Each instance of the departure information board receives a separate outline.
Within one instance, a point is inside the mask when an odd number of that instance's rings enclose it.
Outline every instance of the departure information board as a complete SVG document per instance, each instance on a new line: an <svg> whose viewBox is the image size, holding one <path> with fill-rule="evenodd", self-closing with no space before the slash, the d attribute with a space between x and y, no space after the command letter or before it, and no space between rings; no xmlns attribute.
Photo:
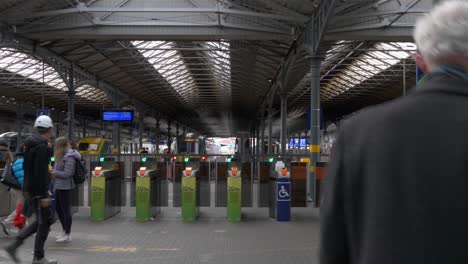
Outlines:
<svg viewBox="0 0 468 264"><path fill-rule="evenodd" d="M132 122L133 120L133 111L129 110L104 110L102 113L102 120L108 122Z"/></svg>

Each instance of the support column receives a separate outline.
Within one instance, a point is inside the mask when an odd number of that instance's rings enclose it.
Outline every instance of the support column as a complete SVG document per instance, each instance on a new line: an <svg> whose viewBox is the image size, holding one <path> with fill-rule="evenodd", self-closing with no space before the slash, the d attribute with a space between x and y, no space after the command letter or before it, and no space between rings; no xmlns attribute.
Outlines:
<svg viewBox="0 0 468 264"><path fill-rule="evenodd" d="M112 140L113 148L112 152L115 153L117 153L119 158L120 158L121 149L120 138L120 124L118 123L113 123L112 127ZM112 99L112 101L113 107L118 108L120 108L120 102L119 98L117 94L113 94Z"/></svg>
<svg viewBox="0 0 468 264"><path fill-rule="evenodd" d="M262 111L261 118L261 123L260 127L261 131L260 142L260 153L258 154L265 154L264 147L265 129L265 122L264 111Z"/></svg>
<svg viewBox="0 0 468 264"><path fill-rule="evenodd" d="M286 132L287 134L287 94L281 94L281 130L280 135L281 155L285 155L286 153L287 137Z"/></svg>
<svg viewBox="0 0 468 264"><path fill-rule="evenodd" d="M311 128L310 135L310 145L309 150L310 152L309 157L310 161L309 180L309 197L312 202L316 203L315 199L316 185L315 187L316 177L316 164L319 160L320 156L320 75L321 57L311 57L311 82L310 105L311 112L310 119Z"/></svg>
<svg viewBox="0 0 468 264"><path fill-rule="evenodd" d="M171 122L168 118L168 138L167 142L168 154L171 154L171 136L170 134L171 128L170 124L171 126Z"/></svg>
<svg viewBox="0 0 468 264"><path fill-rule="evenodd" d="M144 124L144 119L140 112L138 127L139 146L140 149L143 149L143 140Z"/></svg>
<svg viewBox="0 0 468 264"><path fill-rule="evenodd" d="M260 132L261 126L260 122L257 126L255 135L256 149L257 160L259 160L258 156L260 155Z"/></svg>
<svg viewBox="0 0 468 264"><path fill-rule="evenodd" d="M156 150L159 152L156 154L160 154L159 149L160 133L159 135L160 131L160 120L158 117L156 120Z"/></svg>
<svg viewBox="0 0 468 264"><path fill-rule="evenodd" d="M407 95L406 94L406 59L403 59L403 96Z"/></svg>
<svg viewBox="0 0 468 264"><path fill-rule="evenodd" d="M68 82L68 139L70 140L74 140L74 129L75 123L74 125L75 107L75 93L74 72L74 68L72 63L70 70L69 69Z"/></svg>
<svg viewBox="0 0 468 264"><path fill-rule="evenodd" d="M274 109L270 108L268 110L268 156L270 157L272 154L272 145L273 141L272 136L272 118L273 110Z"/></svg>
<svg viewBox="0 0 468 264"><path fill-rule="evenodd" d="M16 126L16 130L18 134L17 139L16 153L17 152L19 152L20 147L23 142L23 137L22 133L24 120L24 114L23 103L21 102L20 101L17 105L17 109L16 114L17 112Z"/></svg>

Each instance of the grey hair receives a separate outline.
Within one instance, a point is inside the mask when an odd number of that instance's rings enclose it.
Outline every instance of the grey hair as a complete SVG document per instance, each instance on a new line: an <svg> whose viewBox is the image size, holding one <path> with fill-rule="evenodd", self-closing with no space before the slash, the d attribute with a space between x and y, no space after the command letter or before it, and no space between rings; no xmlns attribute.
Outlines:
<svg viewBox="0 0 468 264"><path fill-rule="evenodd" d="M414 34L414 38L420 53L424 58L431 62L449 55L465 55L468 59L468 1L455 0L453 1L446 1L435 7L432 11L417 22Z"/></svg>

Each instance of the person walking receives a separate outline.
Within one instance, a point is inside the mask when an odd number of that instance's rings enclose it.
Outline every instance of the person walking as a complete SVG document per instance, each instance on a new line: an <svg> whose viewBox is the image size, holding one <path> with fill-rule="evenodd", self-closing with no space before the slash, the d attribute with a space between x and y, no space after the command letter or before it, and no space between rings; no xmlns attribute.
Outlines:
<svg viewBox="0 0 468 264"><path fill-rule="evenodd" d="M20 261L17 255L17 251L27 238L36 233L34 247L34 253L33 264L56 264L57 260L48 260L45 256L44 246L50 230L50 226L53 222L52 214L50 205L51 203L49 189L50 181L48 165L49 164L48 147L48 142L52 136L53 124L50 117L44 115L39 117L35 120L34 127L37 133L26 139L25 144L24 160L23 167L24 171L23 194L26 203L33 209L35 216L34 220L27 227L22 229L12 243L5 248L6 253L18 264Z"/></svg>
<svg viewBox="0 0 468 264"><path fill-rule="evenodd" d="M2 159L2 163L4 163L4 168L2 178L4 178L8 172L12 170L13 155L12 154L6 143L2 142L0 144L0 151ZM10 214L4 220L0 221L0 224L4 233L9 236L10 234L10 229L9 227L11 223L12 223L16 213L16 210ZM14 188L9 188L9 189L12 194L12 198L16 201L17 201L17 199L22 197L20 191L20 196L17 195L17 190L13 189Z"/></svg>
<svg viewBox="0 0 468 264"><path fill-rule="evenodd" d="M465 247L468 240L468 163L468 1L445 1L436 7L416 24L414 36L418 49L414 57L419 67L427 73L424 82L409 95L391 102L365 110L347 120L341 122L339 134L332 153L325 181L321 207L321 264L411 264L468 263L468 252Z"/></svg>
<svg viewBox="0 0 468 264"><path fill-rule="evenodd" d="M64 137L60 137L56 139L54 152L55 162L55 167L50 171L54 179L56 210L62 226L63 233L56 238L56 242L60 243L69 242L72 240L70 233L72 224L71 203L71 193L75 186L73 176L75 172L75 164L81 160L81 156L78 151L72 148L70 142Z"/></svg>
<svg viewBox="0 0 468 264"><path fill-rule="evenodd" d="M10 191L12 192L12 198L15 202L15 210L2 221L0 223L5 234L10 235L11 226L13 226L15 218L17 214L17 208L19 204L23 203L23 197L21 189L16 189L12 188ZM24 179L24 171L23 167L24 157L24 144L19 147L19 152L15 154L15 159L11 164L12 174L17 180L20 186L18 187L22 188Z"/></svg>

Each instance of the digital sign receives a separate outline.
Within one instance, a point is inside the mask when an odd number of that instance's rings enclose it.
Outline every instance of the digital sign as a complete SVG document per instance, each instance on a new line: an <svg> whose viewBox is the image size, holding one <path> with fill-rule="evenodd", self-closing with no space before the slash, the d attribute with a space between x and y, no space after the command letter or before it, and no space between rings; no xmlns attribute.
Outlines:
<svg viewBox="0 0 468 264"><path fill-rule="evenodd" d="M104 110L102 113L102 120L108 122L132 122L133 120L133 111L129 110Z"/></svg>
<svg viewBox="0 0 468 264"><path fill-rule="evenodd" d="M300 138L291 138L288 145L290 146L288 147L306 147L307 143L306 139L304 138L298 139Z"/></svg>

